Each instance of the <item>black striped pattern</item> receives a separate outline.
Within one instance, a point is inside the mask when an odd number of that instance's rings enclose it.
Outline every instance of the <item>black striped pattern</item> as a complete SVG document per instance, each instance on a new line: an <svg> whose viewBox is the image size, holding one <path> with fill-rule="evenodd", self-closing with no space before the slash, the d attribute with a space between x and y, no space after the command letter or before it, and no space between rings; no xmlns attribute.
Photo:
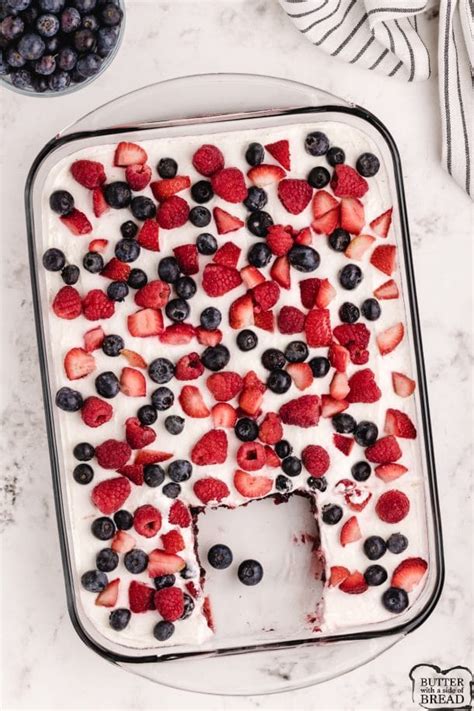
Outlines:
<svg viewBox="0 0 474 711"><path fill-rule="evenodd" d="M281 5L300 31L315 45L330 55L371 70L375 70L391 77L396 76L411 82L429 78L431 71L429 54L420 36L418 19L429 3L422 0L279 0ZM441 113L443 129L443 161L447 170L468 193L472 195L471 149L472 137L472 78L473 28L469 0L440 0L439 72Z"/></svg>

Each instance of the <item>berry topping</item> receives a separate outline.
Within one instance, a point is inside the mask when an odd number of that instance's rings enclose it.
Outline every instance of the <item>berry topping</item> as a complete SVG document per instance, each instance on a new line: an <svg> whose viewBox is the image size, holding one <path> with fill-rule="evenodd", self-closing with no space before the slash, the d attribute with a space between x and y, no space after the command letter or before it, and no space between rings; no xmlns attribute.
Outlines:
<svg viewBox="0 0 474 711"><path fill-rule="evenodd" d="M317 425L319 420L320 412L320 400L318 396L314 395L305 395L288 402L280 407L279 414L284 424L293 425L305 428Z"/></svg>
<svg viewBox="0 0 474 711"><path fill-rule="evenodd" d="M195 169L202 175L208 177L213 175L224 168L224 157L221 152L216 146L205 144L198 149L194 154L192 158L192 162Z"/></svg>
<svg viewBox="0 0 474 711"><path fill-rule="evenodd" d="M256 560L249 559L244 561L239 565L238 572L238 578L245 586L253 586L261 582L264 573L262 565Z"/></svg>
<svg viewBox="0 0 474 711"><path fill-rule="evenodd" d="M192 449L191 454L191 459L193 463L203 466L207 465L220 464L224 463L227 458L227 451L228 447L227 436L223 430L213 429L202 436L196 443Z"/></svg>
<svg viewBox="0 0 474 711"><path fill-rule="evenodd" d="M377 514L381 520L387 523L398 523L406 517L410 509L410 503L408 497L401 491L394 489L382 494L377 501L375 509Z"/></svg>
<svg viewBox="0 0 474 711"><path fill-rule="evenodd" d="M179 196L174 195L169 198L160 204L156 214L156 218L159 225L161 228L169 230L183 226L187 222L189 214L189 207L187 202Z"/></svg>
<svg viewBox="0 0 474 711"><path fill-rule="evenodd" d="M229 167L221 170L213 175L211 180L212 188L215 194L225 200L232 203L241 203L247 196L247 190L242 172L238 168Z"/></svg>
<svg viewBox="0 0 474 711"><path fill-rule="evenodd" d="M154 604L156 609L165 621L172 622L177 620L182 617L184 610L184 600L183 593L179 587L170 587L159 590L154 593Z"/></svg>
<svg viewBox="0 0 474 711"><path fill-rule="evenodd" d="M288 140L284 139L285 140L280 140L270 144L266 144L265 148L276 161L280 163L285 169L289 171L291 167L290 156L290 151L289 144Z"/></svg>
<svg viewBox="0 0 474 711"><path fill-rule="evenodd" d="M105 480L96 485L92 491L91 498L95 506L103 513L107 515L113 513L121 508L131 492L131 487L129 482L124 476L111 479Z"/></svg>
<svg viewBox="0 0 474 711"><path fill-rule="evenodd" d="M412 439L415 439L417 435L416 429L408 415L396 409L388 409L386 413L384 428L384 432L388 435L393 435L397 437Z"/></svg>
<svg viewBox="0 0 474 711"><path fill-rule="evenodd" d="M233 482L236 489L244 498L257 498L265 496L270 492L273 486L273 480L268 477L259 475L253 475L241 470L237 470L234 476Z"/></svg>
<svg viewBox="0 0 474 711"><path fill-rule="evenodd" d="M210 477L207 477L199 480L195 483L193 489L196 496L202 503L207 504L214 502L219 502L230 494L229 490L226 484L218 479Z"/></svg>
<svg viewBox="0 0 474 711"><path fill-rule="evenodd" d="M144 505L137 508L134 513L134 518L133 525L136 532L145 537L150 538L154 536L161 529L162 518L160 513L154 506L148 505Z"/></svg>
<svg viewBox="0 0 474 711"><path fill-rule="evenodd" d="M96 448L95 452L99 465L105 469L118 469L126 464L131 455L131 449L127 443L112 439L108 439L98 446Z"/></svg>
<svg viewBox="0 0 474 711"><path fill-rule="evenodd" d="M357 173L354 169L347 165L342 164L335 165L333 174L331 180L331 187L336 196L346 198L359 198L365 195L369 187L367 181Z"/></svg>
<svg viewBox="0 0 474 711"><path fill-rule="evenodd" d="M300 214L307 206L311 200L313 191L307 180L293 179L283 179L278 186L278 196L281 202L287 211L294 215Z"/></svg>
<svg viewBox="0 0 474 711"><path fill-rule="evenodd" d="M52 308L57 317L69 320L71 320L78 317L81 313L82 309L81 299L79 293L71 286L64 286L59 290L54 299L52 304Z"/></svg>
<svg viewBox="0 0 474 711"><path fill-rule="evenodd" d="M397 441L394 436L387 436L378 440L372 445L367 448L365 452L365 455L368 460L372 462L382 464L395 462L403 455Z"/></svg>

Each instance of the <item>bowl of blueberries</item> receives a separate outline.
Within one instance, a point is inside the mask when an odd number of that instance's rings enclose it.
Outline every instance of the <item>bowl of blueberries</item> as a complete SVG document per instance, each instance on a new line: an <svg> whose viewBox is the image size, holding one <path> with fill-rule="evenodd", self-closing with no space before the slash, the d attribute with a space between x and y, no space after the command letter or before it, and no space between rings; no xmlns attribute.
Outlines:
<svg viewBox="0 0 474 711"><path fill-rule="evenodd" d="M91 83L109 66L117 52L123 34L125 9L123 0L0 0L0 78L2 85L20 93L36 96L53 96L71 92Z"/></svg>

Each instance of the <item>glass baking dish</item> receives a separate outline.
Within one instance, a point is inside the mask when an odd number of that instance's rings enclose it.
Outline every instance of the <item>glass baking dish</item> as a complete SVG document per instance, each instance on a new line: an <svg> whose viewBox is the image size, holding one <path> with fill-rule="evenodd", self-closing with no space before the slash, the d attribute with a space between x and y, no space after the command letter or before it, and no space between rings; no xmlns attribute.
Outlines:
<svg viewBox="0 0 474 711"><path fill-rule="evenodd" d="M277 79L239 75L209 75L184 78L147 87L115 101L86 117L47 144L33 164L26 186L26 202L31 272L52 471L69 610L73 623L81 638L99 654L136 672L172 686L219 693L260 693L297 687L330 678L368 660L420 625L433 610L441 592L443 577L442 543L425 378L407 219L399 157L394 141L383 125L366 110L309 87ZM397 243L412 373L417 373L416 409L419 433L418 446L425 490L429 572L423 590L414 603L398 618L344 634L324 635L316 632L310 637L289 634L283 639L258 634L247 641L238 635L197 646L138 649L106 640L90 622L81 604L75 567L70 513L67 501L65 468L60 455L60 433L54 408L53 378L50 370L51 354L41 256L44 250L41 217L41 201L43 188L52 167L61 159L82 148L120 140L144 141L161 137L200 135L289 125L312 121L343 122L362 131L375 143L387 169L390 193L394 204L394 228ZM221 668L227 655L233 655L233 684L226 675L229 664L210 681L201 670L202 663ZM272 674L263 660L265 653L274 665L290 665L291 673ZM137 117L136 106L142 107Z"/></svg>

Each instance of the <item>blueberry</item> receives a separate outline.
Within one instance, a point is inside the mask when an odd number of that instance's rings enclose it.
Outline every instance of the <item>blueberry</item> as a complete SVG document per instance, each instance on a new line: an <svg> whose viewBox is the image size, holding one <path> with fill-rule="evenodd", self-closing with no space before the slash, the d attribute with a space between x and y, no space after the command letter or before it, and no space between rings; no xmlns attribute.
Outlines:
<svg viewBox="0 0 474 711"><path fill-rule="evenodd" d="M342 413L335 415L332 419L332 423L335 430L339 433L352 433L356 427L356 421L351 415Z"/></svg>
<svg viewBox="0 0 474 711"><path fill-rule="evenodd" d="M379 302L373 298L368 298L363 302L361 307L362 313L365 318L370 321L374 321L378 319L381 314L381 310Z"/></svg>
<svg viewBox="0 0 474 711"><path fill-rule="evenodd" d="M266 237L269 227L274 224L272 218L269 213L261 210L256 210L249 215L246 222L248 230L253 234L259 237Z"/></svg>
<svg viewBox="0 0 474 711"><path fill-rule="evenodd" d="M233 560L233 555L231 549L227 546L223 544L215 544L209 549L207 557L210 565L214 568L220 570L228 568L232 564Z"/></svg>
<svg viewBox="0 0 474 711"><path fill-rule="evenodd" d="M147 568L148 562L148 555L142 550L135 548L126 553L123 560L125 568L132 574L138 574L142 572Z"/></svg>
<svg viewBox="0 0 474 711"><path fill-rule="evenodd" d="M282 394L288 391L291 386L292 381L290 375L285 371L278 369L274 369L276 370L271 371L269 376L267 380L267 385L269 389L273 392L277 394Z"/></svg>
<svg viewBox="0 0 474 711"><path fill-rule="evenodd" d="M130 272L127 282L129 286L133 289L139 289L146 285L148 281L148 277L144 271L138 268L133 268Z"/></svg>
<svg viewBox="0 0 474 711"><path fill-rule="evenodd" d="M329 146L329 142L328 138L324 133L317 131L307 134L305 141L305 149L310 155L315 156L321 156L327 153Z"/></svg>
<svg viewBox="0 0 474 711"><path fill-rule="evenodd" d="M382 584L386 581L388 576L386 571L384 567L376 564L370 566L366 569L364 573L364 577L366 582L369 586L378 586Z"/></svg>
<svg viewBox="0 0 474 711"><path fill-rule="evenodd" d="M301 460L294 456L290 455L281 461L281 466L285 474L291 477L297 476L301 473L302 469L302 465Z"/></svg>
<svg viewBox="0 0 474 711"><path fill-rule="evenodd" d="M60 47L60 43L59 36L55 36L45 40L46 47L46 51L50 54L54 54L58 53ZM64 67L59 67L60 69L64 69Z"/></svg>
<svg viewBox="0 0 474 711"><path fill-rule="evenodd" d="M286 362L285 356L283 352L275 348L271 348L266 350L262 353L261 360L262 364L267 370L271 371L277 369L281 369L285 366Z"/></svg>
<svg viewBox="0 0 474 711"><path fill-rule="evenodd" d="M321 189L325 187L329 183L330 179L330 173L326 168L321 166L317 166L312 169L308 175L307 180L310 185L316 189Z"/></svg>
<svg viewBox="0 0 474 711"><path fill-rule="evenodd" d="M119 557L117 553L110 548L104 548L97 554L96 559L96 566L99 571L104 572L110 572L117 568L119 561Z"/></svg>
<svg viewBox="0 0 474 711"><path fill-rule="evenodd" d="M356 168L360 175L364 177L373 177L379 171L380 165L379 159L374 155L368 152L363 154L356 160Z"/></svg>
<svg viewBox="0 0 474 711"><path fill-rule="evenodd" d="M154 584L157 590L163 589L169 587L175 586L176 579L174 574L170 574L166 575L159 576L154 578Z"/></svg>
<svg viewBox="0 0 474 711"><path fill-rule="evenodd" d="M164 411L168 409L173 405L174 401L174 394L168 387L162 386L154 391L151 396L152 404L156 410L160 411Z"/></svg>
<svg viewBox="0 0 474 711"><path fill-rule="evenodd" d="M66 7L62 13L60 18L61 32L68 34L75 32L81 27L81 16L79 12L76 8L72 7ZM81 48L77 47L78 51ZM88 50L91 47L87 47Z"/></svg>
<svg viewBox="0 0 474 711"><path fill-rule="evenodd" d="M94 536L100 540L109 540L114 537L115 531L115 525L111 518L105 517L100 517L94 520L91 525L91 531Z"/></svg>
<svg viewBox="0 0 474 711"><path fill-rule="evenodd" d="M253 419L245 417L241 417L236 423L234 429L235 434L238 439L244 442L254 441L258 437L259 429L257 423Z"/></svg>
<svg viewBox="0 0 474 711"><path fill-rule="evenodd" d="M73 0L74 5L82 15L92 12L96 6L97 0Z"/></svg>
<svg viewBox="0 0 474 711"><path fill-rule="evenodd" d="M83 261L83 265L86 270L93 274L98 273L104 268L104 262L103 258L99 253L95 252L89 252L84 255Z"/></svg>
<svg viewBox="0 0 474 711"><path fill-rule="evenodd" d="M89 53L85 55L80 57L77 62L76 67L77 72L86 78L90 78L99 72L102 64L102 60L97 53ZM132 202L132 212L133 210L133 200Z"/></svg>
<svg viewBox="0 0 474 711"><path fill-rule="evenodd" d="M158 275L160 279L168 283L174 283L179 278L180 274L180 269L177 261L175 257L166 257L161 259L158 265Z"/></svg>
<svg viewBox="0 0 474 711"><path fill-rule="evenodd" d="M83 462L86 461L90 461L94 457L95 451L94 447L90 443L83 442L76 445L73 450L73 454L76 459Z"/></svg>
<svg viewBox="0 0 474 711"><path fill-rule="evenodd" d="M311 272L318 268L320 261L319 253L312 247L304 245L296 244L290 250L288 254L288 258L291 265L300 272Z"/></svg>
<svg viewBox="0 0 474 711"><path fill-rule="evenodd" d="M142 425L147 426L152 425L157 419L157 413L155 409L150 405L144 405L139 408L137 412L137 416L139 420Z"/></svg>
<svg viewBox="0 0 474 711"><path fill-rule="evenodd" d="M56 248L51 248L46 250L44 254L42 259L43 265L48 271L58 271L62 270L65 264L65 257L64 253L60 250Z"/></svg>
<svg viewBox="0 0 474 711"><path fill-rule="evenodd" d="M258 584L263 579L263 567L258 561L250 559L249 560L245 560L239 565L238 572L238 578L244 585L251 586Z"/></svg>
<svg viewBox="0 0 474 711"><path fill-rule="evenodd" d="M371 473L371 468L367 461L360 461L356 463L351 467L351 473L354 479L359 482L366 481L370 477Z"/></svg>
<svg viewBox="0 0 474 711"><path fill-rule="evenodd" d="M121 239L116 243L115 248L115 256L121 261L125 263L130 263L134 261L139 257L141 249L139 244L135 240L125 239Z"/></svg>
<svg viewBox="0 0 474 711"><path fill-rule="evenodd" d="M183 276L178 278L174 284L175 289L177 296L183 299L189 300L196 294L197 288L196 282L192 278L188 276Z"/></svg>
<svg viewBox="0 0 474 711"><path fill-rule="evenodd" d="M246 208L251 212L261 211L267 203L268 199L267 193L261 188L255 186L251 186L248 190L247 196L243 202Z"/></svg>
<svg viewBox="0 0 474 711"><path fill-rule="evenodd" d="M337 228L329 235L328 240L329 246L335 251L340 252L344 252L350 243L351 240L350 235L347 231L341 228Z"/></svg>
<svg viewBox="0 0 474 711"><path fill-rule="evenodd" d="M76 466L73 471L73 477L76 482L83 485L89 484L92 480L94 476L94 472L91 466L87 464L83 463Z"/></svg>
<svg viewBox="0 0 474 711"><path fill-rule="evenodd" d="M169 483L164 485L162 489L162 494L171 499L175 499L180 495L181 491L181 486L176 483Z"/></svg>
<svg viewBox="0 0 474 711"><path fill-rule="evenodd" d="M74 206L74 199L72 195L67 191L63 190L59 190L52 193L50 197L49 202L51 209L55 212L60 215L67 215L73 210Z"/></svg>
<svg viewBox="0 0 474 711"><path fill-rule="evenodd" d="M165 477L165 473L163 469L160 465L156 464L147 464L144 468L144 481L149 487L154 488L160 486L163 482Z"/></svg>
<svg viewBox="0 0 474 711"><path fill-rule="evenodd" d="M113 281L108 285L107 290L107 295L111 300L121 302L125 299L129 292L129 289L127 283L123 281Z"/></svg>
<svg viewBox="0 0 474 711"><path fill-rule="evenodd" d="M309 354L308 348L305 342L301 341L292 341L286 346L284 354L287 361L293 363L304 362L307 358Z"/></svg>
<svg viewBox="0 0 474 711"><path fill-rule="evenodd" d="M75 50L69 47L63 47L58 51L57 63L59 68L63 71L71 71L75 67L77 60L77 54Z"/></svg>
<svg viewBox="0 0 474 711"><path fill-rule="evenodd" d="M255 142L251 142L248 147L245 154L245 158L248 164L252 166L256 166L259 165L263 162L265 153L263 146L259 143Z"/></svg>
<svg viewBox="0 0 474 711"><path fill-rule="evenodd" d="M56 405L61 409L65 411L74 412L80 410L83 404L83 399L80 393L68 387L62 387L57 392L55 400Z"/></svg>
<svg viewBox="0 0 474 711"><path fill-rule="evenodd" d="M6 57L8 63L10 67L15 68L19 68L23 67L26 63L25 59L18 50L12 47L7 50Z"/></svg>
<svg viewBox="0 0 474 711"><path fill-rule="evenodd" d="M333 504L325 504L322 509L322 519L326 524L333 525L337 524L341 519L343 515L343 510L339 505Z"/></svg>
<svg viewBox="0 0 474 711"><path fill-rule="evenodd" d="M387 540L386 544L389 551L394 554L399 554L405 551L408 545L408 540L403 534L399 533L393 533Z"/></svg>
<svg viewBox="0 0 474 711"><path fill-rule="evenodd" d="M353 264L349 264L343 267L339 273L339 280L341 285L344 289L351 290L355 289L359 285L363 279L363 275L361 269L357 265Z"/></svg>
<svg viewBox="0 0 474 711"><path fill-rule="evenodd" d="M329 360L326 358L321 356L317 356L310 359L309 364L311 368L313 376L317 378L324 377L328 373L330 366Z"/></svg>
<svg viewBox="0 0 474 711"><path fill-rule="evenodd" d="M172 362L165 358L157 358L150 363L148 370L149 377L155 382L159 384L164 384L170 381L174 375L174 366Z"/></svg>
<svg viewBox="0 0 474 711"><path fill-rule="evenodd" d="M349 302L344 302L339 309L339 317L342 322L347 323L355 323L359 319L360 315L359 308L355 305Z"/></svg>
<svg viewBox="0 0 474 711"><path fill-rule="evenodd" d="M87 52L94 51L96 47L96 37L95 33L90 30L86 29L80 29L74 33L73 44L74 42L74 47L79 53L83 53ZM61 21L61 25L63 24ZM70 30L71 32L74 30Z"/></svg>
<svg viewBox="0 0 474 711"><path fill-rule="evenodd" d="M289 478L281 474L276 477L275 486L278 491L282 493L287 493L291 492L293 488L293 484Z"/></svg>
<svg viewBox="0 0 474 711"><path fill-rule="evenodd" d="M115 397L120 391L120 384L115 374L109 370L98 375L95 380L95 386L98 394L105 398L109 399Z"/></svg>
<svg viewBox="0 0 474 711"><path fill-rule="evenodd" d="M82 22L82 27L91 31L96 32L99 28L99 23L95 15L90 14L88 15L83 15Z"/></svg>
<svg viewBox="0 0 474 711"><path fill-rule="evenodd" d="M120 24L123 16L123 12L120 7L115 4L111 2L106 4L100 9L99 16L103 24L107 26L116 26Z"/></svg>
<svg viewBox="0 0 474 711"><path fill-rule="evenodd" d="M116 631L121 631L126 628L129 622L131 617L131 611L125 608L118 608L110 612L109 619L109 624L112 629Z"/></svg>
<svg viewBox="0 0 474 711"><path fill-rule="evenodd" d="M201 356L201 363L208 369L215 372L223 369L228 363L230 359L230 353L226 346L219 344L214 347L210 346L205 349Z"/></svg>
<svg viewBox="0 0 474 711"><path fill-rule="evenodd" d="M177 162L171 158L162 158L159 162L157 168L158 175L162 178L173 178L177 175L178 166Z"/></svg>
<svg viewBox="0 0 474 711"><path fill-rule="evenodd" d="M48 12L52 13L57 14L65 7L66 0L39 0L38 2L40 9L44 12ZM9 0L10 3L13 0Z"/></svg>
<svg viewBox="0 0 474 711"><path fill-rule="evenodd" d="M378 434L378 428L374 423L367 421L360 421L357 426L354 433L354 437L356 441L359 445L363 447L367 447L373 444L377 440Z"/></svg>
<svg viewBox="0 0 474 711"><path fill-rule="evenodd" d="M131 205L130 205L133 216L137 219L143 221L147 219L153 219L156 215L156 206L152 199L146 196L138 195L131 200Z"/></svg>
<svg viewBox="0 0 474 711"><path fill-rule="evenodd" d="M237 336L236 341L238 348L242 351L246 352L252 350L257 346L258 342L258 337L254 332L249 329L243 329Z"/></svg>
<svg viewBox="0 0 474 711"><path fill-rule="evenodd" d="M45 51L45 44L42 38L38 34L32 33L27 33L21 37L18 43L18 50L25 60L30 61L39 59Z"/></svg>
<svg viewBox="0 0 474 711"><path fill-rule="evenodd" d="M210 224L211 218L211 213L205 206L199 205L192 208L189 213L189 221L195 226L201 228L205 227Z"/></svg>
<svg viewBox="0 0 474 711"><path fill-rule="evenodd" d="M306 481L308 487L314 490L322 492L326 491L328 486L326 478L324 476L320 477L315 477L309 476Z"/></svg>
<svg viewBox="0 0 474 711"><path fill-rule="evenodd" d="M11 79L12 85L21 90L29 90L33 87L31 73L27 70L22 69L19 69L11 73Z"/></svg>
<svg viewBox="0 0 474 711"><path fill-rule="evenodd" d="M291 444L286 440L283 439L276 443L275 447L275 451L280 458L283 459L290 455L293 450Z"/></svg>
<svg viewBox="0 0 474 711"><path fill-rule="evenodd" d="M46 92L49 88L49 83L45 76L36 75L32 77L32 84L34 91L38 93L42 93Z"/></svg>
<svg viewBox="0 0 474 711"><path fill-rule="evenodd" d="M220 311L216 308L211 306L203 310L200 315L200 322L202 327L207 330L213 331L218 328L220 324L222 319L222 315Z"/></svg>
<svg viewBox="0 0 474 711"><path fill-rule="evenodd" d="M188 593L183 593L184 611L180 618L182 620L187 619L192 613L194 609L195 605L192 597Z"/></svg>
<svg viewBox="0 0 474 711"><path fill-rule="evenodd" d="M50 38L54 36L58 33L60 26L59 20L56 15L50 14L44 14L39 17L36 22L36 28L38 32L41 36L46 38Z"/></svg>
<svg viewBox="0 0 474 711"><path fill-rule="evenodd" d="M0 32L3 38L9 41L11 41L18 37L22 35L25 26L24 22L22 18L18 16L9 15L3 19L0 25Z"/></svg>
<svg viewBox="0 0 474 711"><path fill-rule="evenodd" d="M193 184L191 188L191 195L194 201L200 204L206 203L213 198L214 193L210 182L205 180L201 180Z"/></svg>
<svg viewBox="0 0 474 711"><path fill-rule="evenodd" d="M272 253L270 249L266 243L257 243L252 246L249 250L247 255L247 259L250 264L258 268L266 266L270 261L272 257Z"/></svg>
<svg viewBox="0 0 474 711"><path fill-rule="evenodd" d="M132 528L133 524L133 515L129 512L123 509L116 512L113 517L114 521L118 530L128 530Z"/></svg>
<svg viewBox="0 0 474 711"><path fill-rule="evenodd" d="M108 205L115 209L121 209L129 206L131 202L131 191L129 185L123 181L117 181L107 184L103 187L103 191L105 199Z"/></svg>
<svg viewBox="0 0 474 711"><path fill-rule="evenodd" d="M198 236L196 243L197 249L200 254L207 256L214 254L217 250L218 245L216 238L212 234L208 233L203 233Z"/></svg>
<svg viewBox="0 0 474 711"><path fill-rule="evenodd" d="M92 570L85 573L81 576L81 583L85 590L89 592L98 593L105 589L108 583L108 579L106 574L102 572L96 570Z"/></svg>
<svg viewBox="0 0 474 711"><path fill-rule="evenodd" d="M384 539L379 536L374 535L367 538L364 542L363 546L365 555L371 560L377 560L385 554L387 546L386 545Z"/></svg>
<svg viewBox="0 0 474 711"><path fill-rule="evenodd" d="M105 355L112 357L117 357L124 348L125 346L124 342L121 336L112 334L105 336L105 337L102 343L102 349Z"/></svg>
<svg viewBox="0 0 474 711"><path fill-rule="evenodd" d="M192 474L192 464L187 460L176 459L168 466L167 475L172 481L176 483L181 483L188 480Z"/></svg>
<svg viewBox="0 0 474 711"><path fill-rule="evenodd" d="M119 36L118 27L100 27L97 32L97 53L103 58L109 54L116 45Z"/></svg>
<svg viewBox="0 0 474 711"><path fill-rule="evenodd" d="M390 587L383 593L382 600L384 606L389 612L396 613L400 613L408 607L409 601L408 595L403 589L392 587Z"/></svg>
<svg viewBox="0 0 474 711"><path fill-rule="evenodd" d="M57 71L50 76L48 82L48 86L51 91L57 91L57 92L65 90L69 86L71 82L71 78L68 72L61 71Z"/></svg>
<svg viewBox="0 0 474 711"><path fill-rule="evenodd" d="M161 620L154 625L153 631L153 635L157 640L162 642L167 640L174 634L175 628L174 624L172 622Z"/></svg>
<svg viewBox="0 0 474 711"><path fill-rule="evenodd" d="M342 148L334 146L329 149L326 154L326 159L329 164L333 167L339 164L343 164L345 161L345 154Z"/></svg>
<svg viewBox="0 0 474 711"><path fill-rule="evenodd" d="M171 415L166 417L164 422L165 428L170 434L175 435L180 435L184 428L185 422L183 417L176 415Z"/></svg>
<svg viewBox="0 0 474 711"><path fill-rule="evenodd" d="M139 228L137 224L131 220L128 220L121 224L120 229L121 234L124 239L134 239L138 233Z"/></svg>
<svg viewBox="0 0 474 711"><path fill-rule="evenodd" d="M165 308L165 312L169 319L177 323L183 322L189 315L190 311L190 307L186 300L179 298L175 298L177 299L172 299L167 303Z"/></svg>

